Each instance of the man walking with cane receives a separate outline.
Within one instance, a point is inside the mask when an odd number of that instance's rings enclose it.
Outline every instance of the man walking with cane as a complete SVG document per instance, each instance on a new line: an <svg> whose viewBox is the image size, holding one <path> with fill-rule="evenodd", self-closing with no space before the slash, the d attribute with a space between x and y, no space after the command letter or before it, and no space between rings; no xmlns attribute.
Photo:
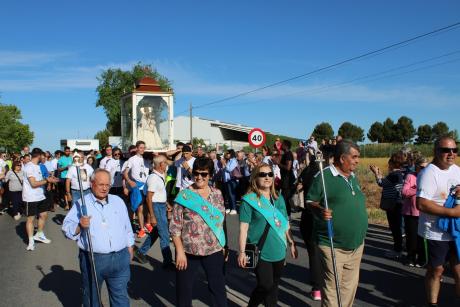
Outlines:
<svg viewBox="0 0 460 307"><path fill-rule="evenodd" d="M365 197L353 172L358 165L360 153L357 145L346 139L337 144L334 155L334 163L316 175L307 196L307 200L313 211L319 218L314 220L313 232L316 240L321 267L323 284L321 288L322 306L340 306L340 300L342 305L348 307L352 306L359 281L359 273L364 244L364 240L368 225L368 220L365 203ZM328 222L332 223L332 227L328 230ZM326 203L330 209L324 208ZM339 285L338 290L335 285Z"/></svg>
<svg viewBox="0 0 460 307"><path fill-rule="evenodd" d="M130 261L133 255L134 236L132 230L126 206L121 198L109 194L111 180L109 171L97 169L91 177L91 193L85 196L83 200L78 200L68 213L63 223L62 229L67 238L77 241L80 250L79 254L83 293L83 306L88 307L100 306L98 290L104 281L106 281L109 294L110 306L129 306L129 299L127 291L127 285L130 278ZM97 285L93 280L92 265L94 265ZM87 235L90 230L91 234L92 250ZM87 215L82 209L86 207Z"/></svg>

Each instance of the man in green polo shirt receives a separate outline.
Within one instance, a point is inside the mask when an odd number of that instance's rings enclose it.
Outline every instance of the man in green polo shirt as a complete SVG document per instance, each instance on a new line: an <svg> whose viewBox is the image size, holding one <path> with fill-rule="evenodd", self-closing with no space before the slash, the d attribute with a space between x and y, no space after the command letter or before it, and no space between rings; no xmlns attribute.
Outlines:
<svg viewBox="0 0 460 307"><path fill-rule="evenodd" d="M341 297L343 306L352 306L359 281L359 274L360 264L363 252L364 240L368 225L368 218L365 203L365 198L356 177L353 172L359 163L359 147L351 141L343 140L336 145L334 156L334 163L324 169L324 179L329 210L324 209L324 196L321 175L316 175L307 196L307 200L315 214L313 231L318 248L318 255L321 265L323 283L321 292L322 296L322 306L337 306L337 300L335 282L330 245L327 228L327 220L332 219L333 227L333 240L336 259L338 279L340 284Z"/></svg>

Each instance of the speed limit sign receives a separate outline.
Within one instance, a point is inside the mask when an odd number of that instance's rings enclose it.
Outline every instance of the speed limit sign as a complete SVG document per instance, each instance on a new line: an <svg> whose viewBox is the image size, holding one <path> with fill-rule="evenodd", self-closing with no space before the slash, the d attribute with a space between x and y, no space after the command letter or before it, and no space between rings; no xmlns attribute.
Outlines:
<svg viewBox="0 0 460 307"><path fill-rule="evenodd" d="M248 137L249 144L253 147L257 148L262 146L265 144L266 140L266 136L264 132L260 129L258 128L254 128L249 132Z"/></svg>

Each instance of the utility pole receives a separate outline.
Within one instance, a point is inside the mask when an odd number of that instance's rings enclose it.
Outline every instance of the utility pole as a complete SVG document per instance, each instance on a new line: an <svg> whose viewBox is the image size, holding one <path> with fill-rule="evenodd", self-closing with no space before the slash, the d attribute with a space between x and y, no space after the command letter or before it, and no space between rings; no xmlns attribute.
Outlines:
<svg viewBox="0 0 460 307"><path fill-rule="evenodd" d="M193 144L193 140L192 127L192 103L190 102L189 110L190 122L190 143Z"/></svg>

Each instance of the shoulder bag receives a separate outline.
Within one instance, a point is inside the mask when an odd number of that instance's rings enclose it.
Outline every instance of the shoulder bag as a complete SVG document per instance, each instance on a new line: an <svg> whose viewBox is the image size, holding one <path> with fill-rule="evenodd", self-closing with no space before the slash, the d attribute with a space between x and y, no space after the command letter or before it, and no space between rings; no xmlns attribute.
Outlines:
<svg viewBox="0 0 460 307"><path fill-rule="evenodd" d="M268 233L270 226L267 222L263 233L257 244L255 244L247 243L245 247L245 253L247 262L245 268L248 269L254 269L257 265L259 258L261 252L265 243Z"/></svg>

